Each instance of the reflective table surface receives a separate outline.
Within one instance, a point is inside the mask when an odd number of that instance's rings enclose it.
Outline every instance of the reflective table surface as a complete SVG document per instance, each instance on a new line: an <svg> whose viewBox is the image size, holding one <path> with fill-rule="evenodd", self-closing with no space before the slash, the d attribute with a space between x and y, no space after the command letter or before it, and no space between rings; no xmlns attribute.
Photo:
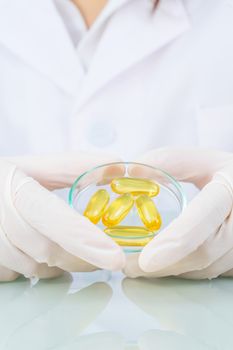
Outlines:
<svg viewBox="0 0 233 350"><path fill-rule="evenodd" d="M12 283L0 283L0 349L49 350L55 349L64 350L91 350L95 349L108 350L180 350L233 349L233 279L224 278L211 281L198 281L182 280L173 278L152 280L138 279L129 279L118 273L111 274L106 271L97 271L92 273L68 274L54 280L40 281L34 285L24 279L20 279Z"/></svg>

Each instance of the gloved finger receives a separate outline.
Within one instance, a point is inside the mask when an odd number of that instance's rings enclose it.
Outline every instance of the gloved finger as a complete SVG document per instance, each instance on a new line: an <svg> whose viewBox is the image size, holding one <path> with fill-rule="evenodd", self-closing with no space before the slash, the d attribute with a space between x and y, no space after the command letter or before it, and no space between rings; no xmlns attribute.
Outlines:
<svg viewBox="0 0 233 350"><path fill-rule="evenodd" d="M219 277L221 275L231 277L232 275L232 271L231 269L233 265L233 248L225 254L223 256L207 267L201 270L192 271L179 275L179 277L189 279L211 279Z"/></svg>
<svg viewBox="0 0 233 350"><path fill-rule="evenodd" d="M117 244L100 229L94 225L86 218L76 212L71 208L62 200L42 187L39 183L32 180L29 182L25 182L19 187L14 195L14 204L20 216L32 227L50 240L56 243L69 253L95 266L112 270L120 269L124 266L125 258L123 251Z"/></svg>
<svg viewBox="0 0 233 350"><path fill-rule="evenodd" d="M209 239L196 253L194 257L196 262L193 266L196 268L188 269L180 269L180 277L184 278L197 279L210 279L215 278L223 274L232 268L233 250L233 239L232 235L233 229L233 209L230 214L225 220L214 236L209 238ZM231 196L233 199L233 191L232 180L230 175L232 171L232 167L229 167L227 172L222 173L218 172L213 179L220 182L225 180L225 185ZM204 258L208 264L201 264L197 263L197 258L201 263Z"/></svg>
<svg viewBox="0 0 233 350"><path fill-rule="evenodd" d="M31 176L43 186L50 190L70 187L79 175L91 169L102 164L118 162L122 160L114 154L90 153L81 151L76 153L59 154L42 156L28 156L20 157L2 158L14 164L25 173L29 176ZM98 175L100 179L107 179L113 173L119 176L123 175L125 170L122 165L114 165L106 169L98 169Z"/></svg>
<svg viewBox="0 0 233 350"><path fill-rule="evenodd" d="M2 277L2 282L4 279L12 280L20 274L28 278L34 277L39 278L47 278L56 277L64 272L55 267L50 267L46 264L38 264L35 260L13 245L11 243L7 238L2 228L0 226L0 262L1 270L3 274Z"/></svg>
<svg viewBox="0 0 233 350"><path fill-rule="evenodd" d="M0 227L0 263L2 274L2 279L6 278L4 279L12 280L18 277L19 274L21 274L28 278L33 277L42 278L46 278L55 277L59 275L63 272L60 269L49 267L45 264L40 264L35 261L29 256L11 244L8 240L5 234Z"/></svg>
<svg viewBox="0 0 233 350"><path fill-rule="evenodd" d="M166 268L162 270L154 272L145 272L139 265L139 256L141 256L137 253L135 254L131 254L127 256L126 261L125 267L123 269L123 273L129 278L136 278L141 277L150 278L158 278L173 275L172 270L174 270L173 265L168 267L166 270ZM178 262L177 264L173 264L176 266L180 263Z"/></svg>
<svg viewBox="0 0 233 350"><path fill-rule="evenodd" d="M127 277L132 278L144 277L147 278L157 278L169 276L177 276L185 278L182 274L193 269L203 265L203 261L206 256L206 265L208 265L208 256L207 252L203 253L203 257L201 253L204 245L208 245L209 238L201 247L183 259L172 265L164 269L154 272L146 272L141 269L139 265L139 253L133 254L129 254L126 258L126 263L124 269L123 267L123 272ZM197 259L199 255L200 259Z"/></svg>
<svg viewBox="0 0 233 350"><path fill-rule="evenodd" d="M225 225L222 225L220 229L216 229L202 245L190 254L185 257L173 265L161 270L154 273L152 277L178 276L181 277L187 273L194 271L200 271L204 270L213 263L221 257L225 252L229 250L229 246L233 246L233 237L225 231ZM221 240L223 243L220 250L219 248L219 243Z"/></svg>
<svg viewBox="0 0 233 350"><path fill-rule="evenodd" d="M0 282L8 282L16 280L20 275L16 272L2 266L0 266Z"/></svg>
<svg viewBox="0 0 233 350"><path fill-rule="evenodd" d="M143 271L140 267L138 262L140 254L138 253L131 253L133 254L128 254L126 257L126 263L124 268L123 269L123 273L129 278L136 278L141 277L152 278L157 277L157 274L159 274L155 272L150 273Z"/></svg>
<svg viewBox="0 0 233 350"><path fill-rule="evenodd" d="M145 272L154 272L159 271L175 264L194 251L203 244L224 221L230 213L232 209L232 196L227 187L220 183L211 182L190 202L183 214L176 219L147 245L143 250L139 258L139 265Z"/></svg>
<svg viewBox="0 0 233 350"><path fill-rule="evenodd" d="M8 238L12 244L34 260L39 263L45 263L49 266L55 266L61 269L69 272L92 271L97 268L80 259L66 251L60 246L45 236L41 235L38 231L22 219L15 209L14 203L8 202L8 210L6 210L4 224L5 229ZM16 190L14 184L18 182L21 172L16 173L12 186L13 191ZM12 220L12 216L7 214L13 212L15 212L15 220Z"/></svg>
<svg viewBox="0 0 233 350"><path fill-rule="evenodd" d="M96 270L96 267L71 254L55 243L46 237L40 234L37 230L32 227L27 225L20 217L17 221L9 221L7 224L8 232L7 236L14 245L27 255L40 264L45 262L49 267L55 266L65 271L70 272L92 271Z"/></svg>
<svg viewBox="0 0 233 350"><path fill-rule="evenodd" d="M138 262L139 254L130 254L126 259L126 264L123 271L127 277L132 278L144 277L147 278L157 278L171 276L177 276L181 278L194 279L202 279L207 277L200 277L205 274L202 272L208 269L200 270L205 266L210 265L214 255L211 256L212 251L211 250L212 245L211 245L212 235L208 240L203 243L198 249L183 259L174 264L163 269L155 272L146 272L141 269ZM218 254L221 255L221 251L217 251ZM217 238L215 242L220 242ZM198 271L191 272L189 272L193 270L197 270Z"/></svg>
<svg viewBox="0 0 233 350"><path fill-rule="evenodd" d="M11 270L15 272L16 273L24 275L26 277L38 277L38 274L39 264L30 257L22 252L22 251L18 249L9 242L6 236L1 227L0 228L0 265L3 266L9 270Z"/></svg>
<svg viewBox="0 0 233 350"><path fill-rule="evenodd" d="M161 148L149 152L138 158L136 161L141 163L150 165L154 167L159 168L167 172L178 180L186 182L191 182L201 189L206 184L211 180L214 173L225 167L228 162L233 159L232 154L228 153L205 150L197 149L187 149L165 148ZM144 168L136 165L130 168L130 176L150 177L150 169Z"/></svg>
<svg viewBox="0 0 233 350"><path fill-rule="evenodd" d="M114 163L110 163L92 168L78 177L73 185L75 189L73 196L74 198L76 194L76 189L79 193L80 192L85 189L91 185L101 186L105 185L110 184L113 179L117 177L121 177L125 175L126 169L125 165L120 162L116 162Z"/></svg>
<svg viewBox="0 0 233 350"><path fill-rule="evenodd" d="M42 235L35 229L29 225L18 215L17 220L10 220L5 221L5 226L7 229L7 236L12 243L23 252L29 256L34 260L39 263L45 263L50 267L54 266L58 267L63 270L69 272L92 271L96 270L96 267L69 253L56 243L52 241L48 238L46 236Z"/></svg>
<svg viewBox="0 0 233 350"><path fill-rule="evenodd" d="M126 256L126 261L125 265L123 269L123 273L128 277L131 278L135 278L139 276L141 276L141 274L146 273L140 269L138 262L139 254L139 253L131 253Z"/></svg>
<svg viewBox="0 0 233 350"><path fill-rule="evenodd" d="M124 269L125 274L129 277L134 277L144 276L149 278L156 277L161 277L173 275L185 278L213 278L232 267L232 257L226 254L233 245L233 238L232 234L233 230L233 211L220 227L217 227L209 237L199 248L176 263L164 269L155 272L149 273L144 272L139 266L138 261L138 255L134 254L128 257L127 258L126 265ZM219 242L222 242L220 250ZM224 254L224 260L220 259ZM220 182L220 175L217 176ZM189 272L194 270L194 274ZM188 272L188 274L184 273Z"/></svg>
<svg viewBox="0 0 233 350"><path fill-rule="evenodd" d="M145 272L139 265L139 258L140 254L136 253L134 254L129 254L126 258L126 262L125 266L122 271L129 278L133 278L144 277L150 279L168 276L172 275L167 270L171 269L173 267L168 267L168 269L164 269L160 271L152 272Z"/></svg>
<svg viewBox="0 0 233 350"><path fill-rule="evenodd" d="M212 279L217 277L221 275L230 270L233 266L233 239L232 235L233 229L233 210L229 217L225 221L221 227L217 232L214 237L210 237L210 239L204 244L200 248L192 258L193 260L192 269L184 268L181 267L175 274L182 278L193 279ZM203 259L206 260L207 264L203 264ZM199 256L201 263L197 262ZM181 266L182 262L181 260L180 264Z"/></svg>

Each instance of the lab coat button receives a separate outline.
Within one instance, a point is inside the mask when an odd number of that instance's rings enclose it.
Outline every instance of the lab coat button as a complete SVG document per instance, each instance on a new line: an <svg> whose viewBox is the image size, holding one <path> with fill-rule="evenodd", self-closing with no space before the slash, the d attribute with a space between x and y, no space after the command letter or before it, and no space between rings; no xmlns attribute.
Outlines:
<svg viewBox="0 0 233 350"><path fill-rule="evenodd" d="M99 147L105 147L113 143L116 139L116 132L112 125L108 122L104 121L100 122L98 122L92 125L92 126L88 132L88 139L92 145Z"/></svg>

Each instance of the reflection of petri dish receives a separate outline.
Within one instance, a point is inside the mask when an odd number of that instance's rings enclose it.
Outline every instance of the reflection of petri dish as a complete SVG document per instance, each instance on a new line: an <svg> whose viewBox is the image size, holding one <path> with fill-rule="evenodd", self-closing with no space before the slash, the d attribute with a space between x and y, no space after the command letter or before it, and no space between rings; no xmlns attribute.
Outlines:
<svg viewBox="0 0 233 350"><path fill-rule="evenodd" d="M180 184L171 176L162 170L143 164L132 162L116 162L102 165L94 168L84 173L77 178L72 187L69 193L69 204L82 215L92 195L99 189L105 189L110 193L110 202L119 196L111 190L110 184L112 180L118 177L131 177L149 179L154 181L160 185L160 191L158 195L152 198L162 218L162 225L159 230L151 233L150 240L168 225L182 212L186 205L186 198ZM145 244L143 242L146 236L130 235L130 237L123 236L117 237L123 247L125 252L140 252ZM120 224L122 226L143 226L143 225L138 215L135 205L126 217ZM103 231L106 228L101 221L97 224Z"/></svg>

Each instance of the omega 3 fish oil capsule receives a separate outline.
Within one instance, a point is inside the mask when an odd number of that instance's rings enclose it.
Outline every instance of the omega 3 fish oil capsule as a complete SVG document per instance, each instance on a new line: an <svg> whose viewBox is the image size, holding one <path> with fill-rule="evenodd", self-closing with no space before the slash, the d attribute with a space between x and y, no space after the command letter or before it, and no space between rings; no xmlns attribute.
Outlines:
<svg viewBox="0 0 233 350"><path fill-rule="evenodd" d="M101 189L96 192L90 199L85 210L83 215L87 217L92 223L97 224L101 218L108 204L110 198L109 194L105 189Z"/></svg>
<svg viewBox="0 0 233 350"><path fill-rule="evenodd" d="M130 193L135 196L142 194L146 194L151 197L156 196L159 192L159 185L154 182L155 181L145 179L137 178L129 178L125 177L123 178L118 178L114 179L111 183L111 187L113 191L114 192L120 194Z"/></svg>
<svg viewBox="0 0 233 350"><path fill-rule="evenodd" d="M136 205L138 212L139 215L142 221L147 228L152 231L159 230L161 226L162 222L161 217L153 201L149 196L145 195L140 195L136 200Z"/></svg>
<svg viewBox="0 0 233 350"><path fill-rule="evenodd" d="M134 199L132 195L130 194L125 194L121 196L120 196L113 201L109 206L105 212L102 218L102 221L104 225L110 227L118 225L126 216L134 205Z"/></svg>
<svg viewBox="0 0 233 350"><path fill-rule="evenodd" d="M151 231L144 227L136 226L118 226L111 228L107 228L103 231L112 238L118 244L122 246L144 246L146 245L153 239L154 235Z"/></svg>

